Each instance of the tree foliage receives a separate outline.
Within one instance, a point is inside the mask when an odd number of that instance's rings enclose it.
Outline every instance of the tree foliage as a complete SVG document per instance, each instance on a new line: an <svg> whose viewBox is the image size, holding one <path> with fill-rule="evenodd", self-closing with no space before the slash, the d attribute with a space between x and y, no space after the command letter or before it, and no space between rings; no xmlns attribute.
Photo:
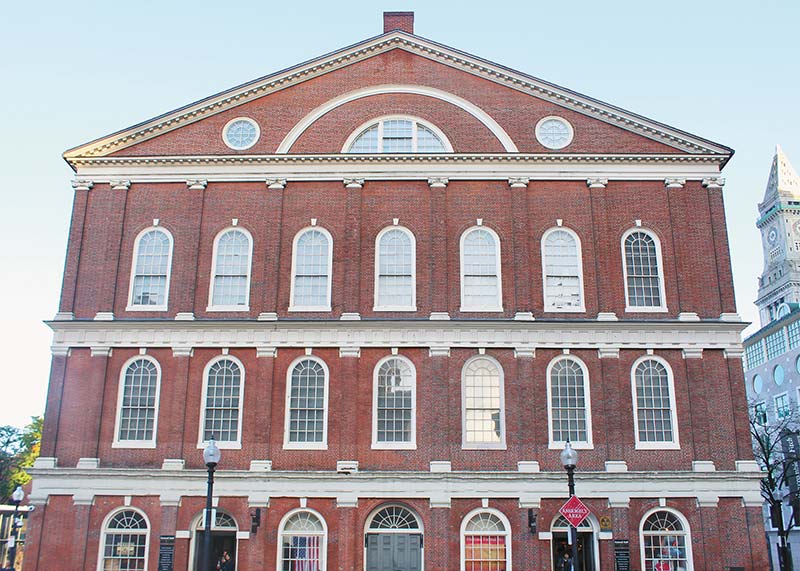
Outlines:
<svg viewBox="0 0 800 571"><path fill-rule="evenodd" d="M39 456L43 421L41 416L31 417L31 422L22 429L7 425L0 427L0 503L7 503L11 494L17 486L26 484L32 479L25 470L33 465L34 460Z"/></svg>

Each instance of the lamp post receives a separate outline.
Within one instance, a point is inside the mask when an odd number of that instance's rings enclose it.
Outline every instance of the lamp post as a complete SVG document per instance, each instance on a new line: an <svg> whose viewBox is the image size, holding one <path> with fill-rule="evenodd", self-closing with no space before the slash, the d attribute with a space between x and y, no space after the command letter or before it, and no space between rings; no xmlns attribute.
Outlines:
<svg viewBox="0 0 800 571"><path fill-rule="evenodd" d="M17 516L19 505L24 498L24 491L21 486L17 486L17 487L10 497L15 507L12 518L11 525L11 535L9 541L8 555L9 565L12 570L15 569L15 563L17 547L18 526L17 525Z"/></svg>
<svg viewBox="0 0 800 571"><path fill-rule="evenodd" d="M571 499L575 494L574 473L577 463L578 457L578 453L573 449L569 440L567 440L564 450L560 453L560 458L563 466L567 472L569 496ZM570 524L570 531L572 551L572 561L573 571L579 568L578 558L577 537L577 529Z"/></svg>
<svg viewBox="0 0 800 571"><path fill-rule="evenodd" d="M213 484L213 477L215 469L221 458L221 452L216 443L212 434L203 452L203 458L208 470L207 491L205 518L205 526L203 542L203 571L214 571L214 567L211 560L211 536L212 520L211 516L212 508Z"/></svg>

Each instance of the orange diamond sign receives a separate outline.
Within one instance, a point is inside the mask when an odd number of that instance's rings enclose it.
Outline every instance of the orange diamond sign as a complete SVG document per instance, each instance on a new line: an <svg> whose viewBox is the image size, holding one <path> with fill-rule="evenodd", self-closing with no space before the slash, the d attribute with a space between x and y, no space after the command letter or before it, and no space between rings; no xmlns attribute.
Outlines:
<svg viewBox="0 0 800 571"><path fill-rule="evenodd" d="M572 496L560 509L559 511L564 517L573 527L577 528L591 512L585 504L576 496Z"/></svg>

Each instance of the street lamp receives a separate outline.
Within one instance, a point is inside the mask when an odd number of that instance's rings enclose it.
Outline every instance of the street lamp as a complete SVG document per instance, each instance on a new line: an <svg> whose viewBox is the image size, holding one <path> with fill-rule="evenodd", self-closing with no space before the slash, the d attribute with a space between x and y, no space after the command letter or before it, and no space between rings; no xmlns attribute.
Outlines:
<svg viewBox="0 0 800 571"><path fill-rule="evenodd" d="M17 486L17 487L10 497L15 507L12 518L11 525L11 535L8 544L8 553L9 565L12 570L15 569L15 563L17 547L18 528L17 523L17 516L19 505L24 498L24 491L21 486Z"/></svg>
<svg viewBox="0 0 800 571"><path fill-rule="evenodd" d="M570 499L575 495L574 472L577 464L578 456L577 451L573 449L569 440L567 440L564 449L560 454L560 459L564 468L567 472L568 480L568 487ZM577 529L570 524L570 531L572 551L572 564L573 570L577 570L579 565L578 560L577 535Z"/></svg>
<svg viewBox="0 0 800 571"><path fill-rule="evenodd" d="M207 491L205 518L205 524L203 550L203 571L214 571L214 567L211 560L211 533L212 523L211 519L212 507L213 485L213 477L215 469L221 458L221 452L216 443L212 434L203 452L203 458L208 470Z"/></svg>

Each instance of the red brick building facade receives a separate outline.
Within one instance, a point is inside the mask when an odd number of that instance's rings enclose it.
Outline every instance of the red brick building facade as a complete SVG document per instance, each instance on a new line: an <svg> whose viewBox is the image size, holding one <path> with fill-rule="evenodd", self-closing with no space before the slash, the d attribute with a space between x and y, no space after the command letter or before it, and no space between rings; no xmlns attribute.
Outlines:
<svg viewBox="0 0 800 571"><path fill-rule="evenodd" d="M198 102L65 153L76 174L75 195L60 310L54 321L53 359L41 456L36 464L26 570L158 569L160 547L174 556L174 570L195 569L206 482L201 448L213 433L224 454L216 472L214 549L230 551L239 571L267 569L551 569L564 548L565 529L557 511L566 498L566 479L558 455L568 437L580 452L576 491L593 512L579 532L583 569L614 569L615 557L630 553L631 569L766 569L758 468L753 462L741 370L740 322L734 302L720 172L733 152L725 147L414 35L411 14L386 14L384 34Z"/></svg>

